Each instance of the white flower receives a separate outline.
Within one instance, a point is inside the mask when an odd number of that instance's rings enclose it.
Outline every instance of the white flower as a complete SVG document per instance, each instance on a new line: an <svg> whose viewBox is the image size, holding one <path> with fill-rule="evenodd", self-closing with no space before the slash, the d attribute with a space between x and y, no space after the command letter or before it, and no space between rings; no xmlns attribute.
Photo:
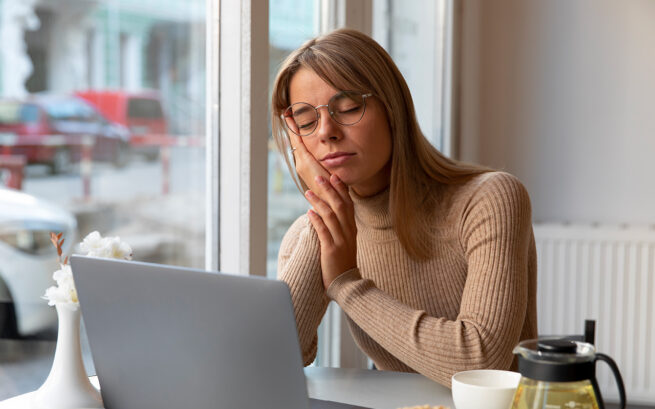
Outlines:
<svg viewBox="0 0 655 409"><path fill-rule="evenodd" d="M53 274L53 278L57 283L60 287L69 285L68 286L72 285L73 281L72 271L70 265L60 265L61 269L54 272Z"/></svg>
<svg viewBox="0 0 655 409"><path fill-rule="evenodd" d="M102 237L98 231L95 231L88 234L83 240L80 244L80 250L88 254L97 251L104 246Z"/></svg>
<svg viewBox="0 0 655 409"><path fill-rule="evenodd" d="M128 260L131 260L132 250L130 246L126 243L121 241L119 237L107 237L101 239L100 244L87 253L87 255L93 257L108 258Z"/></svg>
<svg viewBox="0 0 655 409"><path fill-rule="evenodd" d="M57 283L57 286L53 286L48 288L43 298L49 301L48 304L51 306L58 305L62 305L72 309L77 309L79 305L79 301L77 295L70 266L71 265L61 265L61 269L54 272L53 277Z"/></svg>
<svg viewBox="0 0 655 409"><path fill-rule="evenodd" d="M80 250L88 256L94 257L119 259L128 260L132 260L132 248L126 243L121 241L119 237L109 237L103 238L98 231L94 231L86 236L79 245ZM48 288L43 298L47 300L50 306L58 305L75 310L79 307L79 302L70 265L66 265L60 264L61 268L53 273L53 278L58 284Z"/></svg>
<svg viewBox="0 0 655 409"><path fill-rule="evenodd" d="M132 250L130 245L126 243L121 241L119 237L106 238L107 242L107 257L116 259L131 260L132 258Z"/></svg>

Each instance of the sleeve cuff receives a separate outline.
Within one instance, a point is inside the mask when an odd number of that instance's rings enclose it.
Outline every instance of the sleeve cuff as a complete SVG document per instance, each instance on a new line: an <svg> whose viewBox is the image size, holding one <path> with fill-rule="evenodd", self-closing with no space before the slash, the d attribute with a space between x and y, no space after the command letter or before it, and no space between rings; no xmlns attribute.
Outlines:
<svg viewBox="0 0 655 409"><path fill-rule="evenodd" d="M326 293L329 298L338 302L338 295L341 294L349 288L358 281L362 280L358 267L355 267L343 273L336 278L330 285L326 292Z"/></svg>

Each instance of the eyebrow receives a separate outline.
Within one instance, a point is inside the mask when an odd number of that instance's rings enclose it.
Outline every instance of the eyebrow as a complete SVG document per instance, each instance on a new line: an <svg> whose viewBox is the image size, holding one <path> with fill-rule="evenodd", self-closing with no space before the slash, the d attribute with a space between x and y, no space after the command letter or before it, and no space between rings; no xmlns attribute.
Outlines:
<svg viewBox="0 0 655 409"><path fill-rule="evenodd" d="M342 98L350 98L343 94L346 91L342 90L336 93L330 97L330 99L328 103L330 102L337 97ZM292 111L293 116L294 115L301 114L309 110L309 108L304 106L302 107L296 111ZM302 102L305 104L309 105L314 108L316 108L315 106L306 102ZM291 105L292 106L301 102L297 102ZM372 95L373 94L368 94L368 96Z"/></svg>
<svg viewBox="0 0 655 409"><path fill-rule="evenodd" d="M304 106L302 106L302 107L295 111L293 111L293 115L296 115L301 114L309 110L311 108Z"/></svg>

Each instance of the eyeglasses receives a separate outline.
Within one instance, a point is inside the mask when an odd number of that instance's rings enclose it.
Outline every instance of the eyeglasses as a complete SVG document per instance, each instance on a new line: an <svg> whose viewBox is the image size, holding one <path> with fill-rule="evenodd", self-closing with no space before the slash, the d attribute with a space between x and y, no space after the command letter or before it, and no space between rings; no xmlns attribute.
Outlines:
<svg viewBox="0 0 655 409"><path fill-rule="evenodd" d="M284 120L288 129L297 135L303 137L311 135L317 127L320 116L318 109L322 107L327 107L329 114L338 124L346 126L354 125L362 119L366 109L366 99L374 94L364 94L353 91L341 91L329 99L328 104L315 107L310 104L302 102L295 103L288 107L281 116Z"/></svg>

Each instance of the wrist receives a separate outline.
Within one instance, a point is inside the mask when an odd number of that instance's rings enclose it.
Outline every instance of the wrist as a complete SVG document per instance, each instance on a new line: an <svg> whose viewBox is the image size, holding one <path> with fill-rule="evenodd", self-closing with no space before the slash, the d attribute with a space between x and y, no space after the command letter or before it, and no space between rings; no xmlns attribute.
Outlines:
<svg viewBox="0 0 655 409"><path fill-rule="evenodd" d="M326 289L326 293L330 299L334 299L340 288L341 288L346 284L352 281L360 280L361 276L358 268L356 266L345 271L333 279L329 284Z"/></svg>

